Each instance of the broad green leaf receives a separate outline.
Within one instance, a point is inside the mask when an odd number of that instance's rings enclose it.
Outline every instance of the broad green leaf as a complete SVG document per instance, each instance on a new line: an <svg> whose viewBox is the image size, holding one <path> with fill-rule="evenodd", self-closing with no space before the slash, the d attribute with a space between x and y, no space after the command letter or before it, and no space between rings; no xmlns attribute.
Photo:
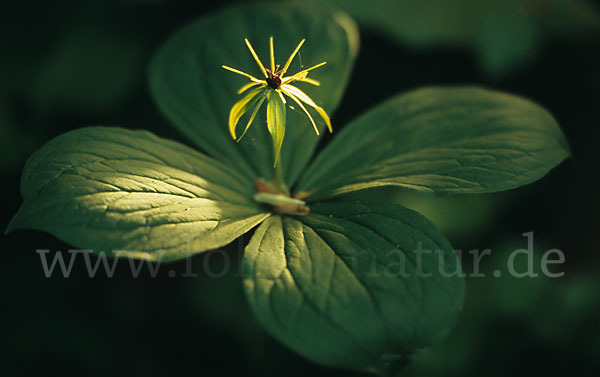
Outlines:
<svg viewBox="0 0 600 377"><path fill-rule="evenodd" d="M458 260L451 247L434 225L417 213L400 206L375 202L336 202L311 206L312 214L301 217L270 217L257 229L245 251L244 259L245 289L254 312L258 319L273 335L295 351L320 364L364 370L394 370L421 350L439 341L453 325L463 302L464 289L462 278L452 274L461 272Z"/></svg>
<svg viewBox="0 0 600 377"><path fill-rule="evenodd" d="M171 260L226 245L264 220L268 215L250 199L254 190L251 182L236 171L181 144L160 138L146 131L133 131L119 128L91 127L72 131L53 139L30 157L23 172L21 187L24 203L7 229L30 228L47 231L61 239L78 247L117 256L125 255L152 260Z"/></svg>
<svg viewBox="0 0 600 377"><path fill-rule="evenodd" d="M483 193L511 189L530 183L542 177L569 155L568 146L556 121L547 111L532 102L516 96L475 87L458 87L454 88L424 88L394 97L351 123L335 137L310 166L299 183L298 191L316 189L315 199L378 186L397 186L418 191L440 194L459 193Z"/></svg>
<svg viewBox="0 0 600 377"><path fill-rule="evenodd" d="M256 119L241 143L235 144L228 131L228 116L231 108L240 98L236 90L251 81L247 78L222 69L223 64L248 73L260 79L264 77L244 43L244 38L248 38L262 62L269 67L269 37L274 36L275 63L283 65L300 40L306 37L306 42L290 66L288 75L326 60L328 64L311 72L309 76L322 82L318 87L303 83L297 84L321 106L331 113L341 99L358 47L358 35L353 21L342 12L326 10L314 5L279 3L253 3L235 6L193 22L174 34L155 55L150 70L150 83L153 95L161 110L172 123L201 148L213 156L237 168L245 175L253 179L259 176L268 179L272 177L274 159L269 132L266 126L266 107L259 111ZM287 130L281 156L287 183L292 183L310 158L319 139L314 133L312 125L299 108L287 112Z"/></svg>

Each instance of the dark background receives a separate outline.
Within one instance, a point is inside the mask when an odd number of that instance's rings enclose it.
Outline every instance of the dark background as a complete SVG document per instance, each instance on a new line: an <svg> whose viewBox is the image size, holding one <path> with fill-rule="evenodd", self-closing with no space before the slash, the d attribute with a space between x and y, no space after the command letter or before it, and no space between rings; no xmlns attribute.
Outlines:
<svg viewBox="0 0 600 377"><path fill-rule="evenodd" d="M533 185L499 194L432 198L387 191L381 193L422 212L439 225L457 250L492 249L493 254L480 265L483 272L505 268L508 252L528 246L522 233L534 231L536 271L543 251L557 248L565 253L564 276L558 279L505 277L468 278L465 309L456 327L442 344L426 352L401 373L410 376L598 375L600 371L600 284L596 236L600 224L598 186L598 145L600 137L600 35L594 27L546 30L555 21L539 11L535 19L542 33L535 46L491 66L481 59L480 48L467 43L450 43L441 36L435 43L405 43L370 23L360 24L361 48L346 95L331 121L340 126L387 97L423 85L477 84L525 96L545 106L558 119L570 144L573 156ZM70 246L36 230L0 236L1 258L0 271L2 332L0 336L0 374L8 376L67 375L179 376L204 375L336 375L356 376L361 373L323 368L296 355L269 336L255 321L247 305L236 270L247 238L219 251L162 267L153 279L145 266L138 278L132 278L128 263L119 263L113 279L102 272L90 279L82 257L78 256L68 280L57 273L46 279L36 250L67 251ZM185 139L159 115L146 86L146 67L156 47L182 24L231 2L202 3L193 1L130 0L126 1L65 0L48 2L3 2L0 18L0 171L4 193L0 224L5 228L20 204L19 175L27 156L49 139L69 130L90 125L113 125L151 130L159 135L186 143ZM510 17L495 21L500 36L512 26ZM493 52L498 39L491 38L484 46ZM181 277L188 267L199 277ZM220 278L210 277L229 266L228 272ZM470 258L464 258L465 272L472 269ZM497 53L503 59L503 50L498 43Z"/></svg>

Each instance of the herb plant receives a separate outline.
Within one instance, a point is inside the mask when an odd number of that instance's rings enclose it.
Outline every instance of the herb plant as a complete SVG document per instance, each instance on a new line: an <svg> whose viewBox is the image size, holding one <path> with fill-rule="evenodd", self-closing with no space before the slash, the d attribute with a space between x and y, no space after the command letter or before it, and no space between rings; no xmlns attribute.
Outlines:
<svg viewBox="0 0 600 377"><path fill-rule="evenodd" d="M472 194L512 189L536 181L569 155L568 147L554 118L543 108L523 98L477 87L427 87L395 96L338 130L334 119L334 138L313 158L320 133L342 97L358 48L358 34L352 19L337 10L286 3L273 7L262 4L240 5L196 21L174 34L158 51L150 66L150 89L162 113L204 153L146 132L113 127L90 127L71 131L50 141L28 159L20 184L24 202L8 229L31 228L47 231L72 245L117 257L126 256L155 261L171 261L226 245L257 227L244 253L244 290L256 316L272 335L303 356L323 365L389 373L419 352L439 341L450 330L462 306L464 291L459 262L447 240L433 224L417 212L364 194L365 200L346 200L343 194L387 185L430 194ZM276 87L256 83L264 98L277 104L284 116L274 121L252 107L251 121L267 124L276 146L272 148L266 128L247 126L243 140L232 141L239 117L230 123L241 78L220 68L236 66L243 72L257 72L240 40L266 41L273 35L281 46L271 60L270 72L260 69L267 79L284 75L294 55L279 73L273 63L278 51L293 51L293 43L306 38L308 46L298 58L305 62L328 61L319 71L319 83L303 89L319 102L313 106L292 90L290 98L304 111L286 111ZM318 110L324 122L310 121L318 132L311 131L302 102ZM301 64L296 80L314 84ZM272 56L270 47L257 45L253 55ZM386 80L375 72L373 80ZM418 254L416 250L436 251Z"/></svg>

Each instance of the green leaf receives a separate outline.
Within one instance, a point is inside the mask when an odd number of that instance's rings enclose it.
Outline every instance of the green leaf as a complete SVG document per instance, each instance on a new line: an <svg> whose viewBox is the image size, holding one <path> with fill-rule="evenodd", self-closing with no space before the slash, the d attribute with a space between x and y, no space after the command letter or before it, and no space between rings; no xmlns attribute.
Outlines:
<svg viewBox="0 0 600 377"><path fill-rule="evenodd" d="M72 131L53 139L30 157L23 172L21 187L24 203L7 229L30 228L47 231L61 239L78 247L117 256L125 255L152 260L171 260L226 245L264 220L268 215L250 199L254 193L252 182L233 169L181 144L160 138L148 132L127 130L119 128L92 127Z"/></svg>
<svg viewBox="0 0 600 377"><path fill-rule="evenodd" d="M275 91L270 91L268 95L267 116L267 126L273 140L274 165L276 165L279 161L281 149L284 138L286 127L286 108L280 96Z"/></svg>
<svg viewBox="0 0 600 377"><path fill-rule="evenodd" d="M516 96L475 87L425 88L394 97L351 123L335 137L310 166L299 183L298 191L314 189L318 191L312 199L333 196L353 191L380 186L397 186L418 191L440 194L459 193L482 193L511 189L530 183L542 177L569 155L568 146L556 121L547 111L532 102Z"/></svg>
<svg viewBox="0 0 600 377"><path fill-rule="evenodd" d="M300 217L271 217L258 228L246 249L244 257L245 289L254 312L258 319L273 335L295 351L320 364L364 370L394 370L419 351L439 341L453 325L463 302L464 289L462 277L448 275L460 272L459 262L450 245L433 224L417 213L403 207L379 202L337 202L311 206L311 215Z"/></svg>
<svg viewBox="0 0 600 377"><path fill-rule="evenodd" d="M172 123L201 148L213 156L236 167L250 178L262 177L268 179L272 177L274 158L269 134L266 128L266 110L259 111L257 118L242 141L236 145L228 131L228 115L231 108L239 99L238 89L249 82L247 78L222 69L222 65L234 67L260 79L264 78L243 41L248 38L263 63L269 62L269 37L274 36L276 64L283 64L302 38L306 38L306 42L290 66L288 75L326 60L328 65L310 72L310 77L320 81L320 87L300 83L310 96L330 113L336 107L344 91L358 46L358 35L353 21L341 11L325 10L315 5L306 5L282 3L255 3L235 6L193 22L174 34L160 49L153 60L150 71L150 81L152 93L161 110ZM282 152L282 167L290 184L295 180L310 158L319 139L301 110L287 113L287 133Z"/></svg>

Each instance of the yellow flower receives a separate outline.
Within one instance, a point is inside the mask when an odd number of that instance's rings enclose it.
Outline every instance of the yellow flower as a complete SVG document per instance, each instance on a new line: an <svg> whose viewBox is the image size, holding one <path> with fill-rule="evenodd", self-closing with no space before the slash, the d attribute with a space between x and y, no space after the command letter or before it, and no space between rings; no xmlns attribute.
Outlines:
<svg viewBox="0 0 600 377"><path fill-rule="evenodd" d="M270 69L264 67L247 38L245 42L265 78L261 80L251 75L236 69L223 65L225 69L249 78L251 82L243 86L238 91L238 95L251 88L255 88L231 108L229 119L229 129L233 139L239 141L246 133L264 102L267 101L267 127L273 138L275 160L274 165L276 166L279 160L280 152L285 132L286 114L286 100L284 95L292 99L306 114L318 136L319 132L314 120L304 105L305 104L315 109L325 122L330 132L332 132L330 120L326 112L301 90L291 84L296 81L305 82L317 86L321 85L318 81L307 77L309 71L327 64L323 62L290 76L284 77L293 59L305 41L303 38L280 71L280 65L275 65L274 56L273 37L270 37ZM236 134L236 127L241 117L251 111L250 117L242 134L238 140Z"/></svg>

